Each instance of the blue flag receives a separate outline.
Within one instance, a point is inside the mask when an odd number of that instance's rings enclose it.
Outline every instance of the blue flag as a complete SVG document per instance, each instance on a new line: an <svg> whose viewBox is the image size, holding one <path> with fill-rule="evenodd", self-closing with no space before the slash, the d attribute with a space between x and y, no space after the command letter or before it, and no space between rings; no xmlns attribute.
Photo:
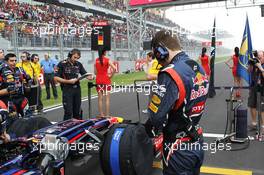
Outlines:
<svg viewBox="0 0 264 175"><path fill-rule="evenodd" d="M237 70L238 76L239 76L245 80L249 85L250 83L250 75L248 71L248 61L253 58L252 51L252 44L250 30L249 26L248 17L246 19L246 23L245 27L242 41L240 51L239 62Z"/></svg>

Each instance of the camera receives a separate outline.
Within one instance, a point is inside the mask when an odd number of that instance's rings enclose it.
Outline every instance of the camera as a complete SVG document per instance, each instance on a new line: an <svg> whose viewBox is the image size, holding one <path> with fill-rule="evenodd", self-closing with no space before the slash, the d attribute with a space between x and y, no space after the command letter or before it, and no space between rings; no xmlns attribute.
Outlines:
<svg viewBox="0 0 264 175"><path fill-rule="evenodd" d="M250 65L254 65L258 63L260 63L260 61L256 58L252 58L254 59L249 59L249 62L248 62Z"/></svg>

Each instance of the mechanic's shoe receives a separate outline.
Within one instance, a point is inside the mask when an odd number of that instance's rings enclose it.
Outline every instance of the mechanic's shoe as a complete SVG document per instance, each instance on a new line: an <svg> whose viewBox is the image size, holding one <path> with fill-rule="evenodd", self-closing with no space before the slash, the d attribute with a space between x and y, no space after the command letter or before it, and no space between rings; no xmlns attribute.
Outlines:
<svg viewBox="0 0 264 175"><path fill-rule="evenodd" d="M142 109L142 113L147 114L148 113L148 109L144 109L143 111Z"/></svg>

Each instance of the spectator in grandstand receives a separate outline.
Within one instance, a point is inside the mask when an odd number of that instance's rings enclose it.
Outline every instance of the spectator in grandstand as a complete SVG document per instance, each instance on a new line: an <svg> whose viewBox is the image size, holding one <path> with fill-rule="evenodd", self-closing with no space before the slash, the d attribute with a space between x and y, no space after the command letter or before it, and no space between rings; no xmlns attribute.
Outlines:
<svg viewBox="0 0 264 175"><path fill-rule="evenodd" d="M264 96L263 92L264 80L264 51L258 51L254 53L255 59L257 62L250 63L249 66L249 70L251 74L251 80L249 93L248 102L248 106L250 110L251 116L251 121L250 130L256 130L257 128L257 122L256 118L257 114L257 95L258 89L262 90L261 95L261 99L260 99L262 104L260 109L262 118L262 133L264 137Z"/></svg>
<svg viewBox="0 0 264 175"><path fill-rule="evenodd" d="M206 54L207 50L204 46L202 49L202 53L199 58L199 62L200 61L203 68L205 72L208 77L209 80L210 78L210 74L211 72L209 64L210 66L210 57Z"/></svg>
<svg viewBox="0 0 264 175"><path fill-rule="evenodd" d="M100 117L105 117L109 116L110 110L110 99L111 83L111 79L116 69L115 65L110 61L110 59L106 57L106 50L103 48L99 48L98 53L99 57L95 60L94 68L94 72L96 76L96 82L97 86L96 88L98 95L98 107L99 109ZM104 114L103 110L103 98L105 96L105 104L106 110ZM108 72L109 68L113 70L111 72L109 75Z"/></svg>
<svg viewBox="0 0 264 175"><path fill-rule="evenodd" d="M55 75L55 80L61 83L62 92L62 96L64 111L64 120L67 120L71 118L82 119L81 100L81 91L80 82L78 78L79 74L83 75L87 73L82 64L77 60L79 60L81 56L81 52L77 49L73 49L68 53L68 57L67 59L60 62L59 63L57 67L58 70Z"/></svg>
<svg viewBox="0 0 264 175"><path fill-rule="evenodd" d="M237 97L241 97L241 90L242 84L241 79L238 75L237 72L237 68L239 61L239 49L240 48L236 47L234 49L235 54L229 59L225 62L227 66L231 69L232 69L232 72L234 80L234 85L240 88L238 89L234 90L236 91L235 96ZM233 61L233 65L231 65L228 63L232 60Z"/></svg>
<svg viewBox="0 0 264 175"><path fill-rule="evenodd" d="M157 82L157 89L154 93L149 106L149 119L146 126L148 133L150 133L149 129L154 130L162 131L163 135L163 157L163 174L170 175L179 175L181 174L196 175L200 174L200 168L202 165L204 157L202 129L199 125L200 120L203 114L208 91L207 88L209 83L206 75L204 71L198 63L190 58L181 48L180 42L176 36L172 37L168 31L158 31L152 40L152 47L154 55L163 67L159 74ZM196 94L199 93L201 88L204 89L204 93ZM176 149L179 148L183 148L184 145L184 149Z"/></svg>
<svg viewBox="0 0 264 175"><path fill-rule="evenodd" d="M41 66L39 62L39 58L38 54L33 54L32 53L31 58L32 65L36 72L35 71L36 77L38 77L39 79L41 72ZM37 96L36 94L37 99L36 102L37 112L42 112L43 108L43 105L41 99L41 86L38 78L36 83L37 87Z"/></svg>
<svg viewBox="0 0 264 175"><path fill-rule="evenodd" d="M147 52L146 62L144 66L143 66L146 73L146 79L152 81L151 83L151 87L152 87L153 83L154 84L156 83L153 81L157 80L157 78L159 71L161 67L161 66L158 62L156 58L153 59L153 54L154 53L150 52L148 54ZM150 92L149 97L151 98L152 96L152 92L150 87ZM149 111L146 109L141 112L146 113ZM150 103L150 98L149 101Z"/></svg>
<svg viewBox="0 0 264 175"><path fill-rule="evenodd" d="M43 69L44 73L44 81L46 89L46 95L47 93L46 99L50 99L50 84L52 87L53 95L56 100L58 97L56 85L54 79L55 70L57 65L50 57L48 53L45 53L44 56L44 60L42 60L40 64Z"/></svg>

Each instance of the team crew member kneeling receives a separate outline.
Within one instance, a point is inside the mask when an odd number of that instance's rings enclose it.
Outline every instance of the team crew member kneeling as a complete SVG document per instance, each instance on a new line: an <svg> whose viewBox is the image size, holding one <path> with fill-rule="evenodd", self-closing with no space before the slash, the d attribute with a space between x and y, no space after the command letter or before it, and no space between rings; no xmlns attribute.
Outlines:
<svg viewBox="0 0 264 175"><path fill-rule="evenodd" d="M200 173L200 168L203 162L204 156L204 152L202 149L203 140L202 135L202 129L198 125L203 113L207 96L209 84L206 74L196 61L192 60L185 52L181 51L181 47L177 37L172 37L168 31L158 31L152 41L152 47L154 55L163 67L158 74L158 89L152 97L149 107L150 122L156 130L162 130L164 136L163 147L163 168L163 175L196 175ZM179 149L184 145L185 149Z"/></svg>
<svg viewBox="0 0 264 175"><path fill-rule="evenodd" d="M81 57L81 51L77 49L73 49L73 50L69 52L68 57L67 59L60 62L57 66L58 70L55 75L55 80L61 84L63 98L64 116L64 120L70 119L71 118L82 119L81 112L81 92L80 83L78 79L79 74L83 75L87 73L83 66L80 62L76 61Z"/></svg>

